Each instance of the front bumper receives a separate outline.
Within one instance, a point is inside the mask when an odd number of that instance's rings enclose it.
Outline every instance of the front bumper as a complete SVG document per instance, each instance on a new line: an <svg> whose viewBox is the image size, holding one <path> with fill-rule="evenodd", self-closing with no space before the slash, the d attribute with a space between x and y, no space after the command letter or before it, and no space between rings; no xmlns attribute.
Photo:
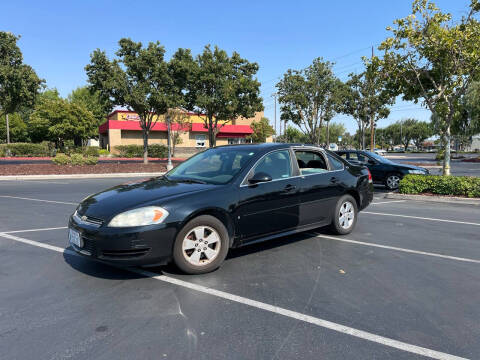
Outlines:
<svg viewBox="0 0 480 360"><path fill-rule="evenodd" d="M133 266L156 265L165 264L172 258L173 246L178 229L178 224L173 223L131 228L110 228L106 226L97 227L78 223L71 216L68 224L69 228L78 231L82 240L82 247L70 244L75 251L81 255L93 259L111 263L121 266Z"/></svg>

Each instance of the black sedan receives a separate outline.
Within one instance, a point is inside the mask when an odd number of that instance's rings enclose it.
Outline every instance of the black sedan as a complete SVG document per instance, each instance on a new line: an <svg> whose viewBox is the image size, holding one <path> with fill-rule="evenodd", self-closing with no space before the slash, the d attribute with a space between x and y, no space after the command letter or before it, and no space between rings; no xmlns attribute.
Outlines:
<svg viewBox="0 0 480 360"><path fill-rule="evenodd" d="M355 165L363 165L368 167L372 175L374 183L384 185L390 190L394 190L398 188L400 180L407 174L420 174L424 175L429 174L428 170L424 168L412 165L396 163L389 160L377 154L368 151L350 150L345 150L341 151L336 151L337 154L351 163Z"/></svg>
<svg viewBox="0 0 480 360"><path fill-rule="evenodd" d="M163 264L172 260L184 272L194 274L209 272L219 267L226 257L230 248L287 235L328 225L338 234L346 234L352 231L356 223L358 212L367 206L373 198L373 187L370 173L367 168L350 164L336 155L316 147L287 144L261 144L229 146L213 148L197 154L162 176L139 182L120 185L90 196L83 200L69 220L69 240L72 247L80 254L99 260L127 266L139 266Z"/></svg>

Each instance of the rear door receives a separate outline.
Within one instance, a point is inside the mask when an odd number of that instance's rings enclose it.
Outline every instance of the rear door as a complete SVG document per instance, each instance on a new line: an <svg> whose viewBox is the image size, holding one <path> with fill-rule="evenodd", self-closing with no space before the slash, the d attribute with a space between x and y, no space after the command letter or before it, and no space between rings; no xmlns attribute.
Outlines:
<svg viewBox="0 0 480 360"><path fill-rule="evenodd" d="M295 149L295 156L297 160L300 172L300 204L299 225L304 226L313 224L324 225L330 221L331 214L336 203L336 200L342 192L342 182L341 171L331 171L324 153L319 150Z"/></svg>
<svg viewBox="0 0 480 360"><path fill-rule="evenodd" d="M257 162L238 189L239 193L239 202L234 214L237 232L243 242L247 243L261 237L297 228L299 221L299 179L296 175L292 160L292 155L290 149L283 149L270 152ZM248 183L248 179L258 172L264 172L272 177L272 181L252 185Z"/></svg>

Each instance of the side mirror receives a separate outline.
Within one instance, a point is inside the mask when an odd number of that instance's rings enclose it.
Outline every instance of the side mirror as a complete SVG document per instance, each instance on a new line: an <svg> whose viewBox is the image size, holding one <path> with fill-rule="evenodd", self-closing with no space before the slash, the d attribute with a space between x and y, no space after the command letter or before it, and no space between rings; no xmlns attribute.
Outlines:
<svg viewBox="0 0 480 360"><path fill-rule="evenodd" d="M272 181L272 177L266 173L264 172L261 172L254 174L254 176L248 180L249 184L255 184Z"/></svg>

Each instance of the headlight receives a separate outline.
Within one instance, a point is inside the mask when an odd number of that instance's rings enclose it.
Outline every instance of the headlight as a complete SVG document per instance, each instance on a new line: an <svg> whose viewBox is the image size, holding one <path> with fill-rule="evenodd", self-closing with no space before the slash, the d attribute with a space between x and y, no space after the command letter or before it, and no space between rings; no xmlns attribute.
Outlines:
<svg viewBox="0 0 480 360"><path fill-rule="evenodd" d="M424 170L408 170L408 173L411 174L426 174L426 171Z"/></svg>
<svg viewBox="0 0 480 360"><path fill-rule="evenodd" d="M152 206L135 209L124 212L117 215L112 219L108 225L110 227L127 227L142 226L162 223L165 218L169 215L168 211L160 207Z"/></svg>

